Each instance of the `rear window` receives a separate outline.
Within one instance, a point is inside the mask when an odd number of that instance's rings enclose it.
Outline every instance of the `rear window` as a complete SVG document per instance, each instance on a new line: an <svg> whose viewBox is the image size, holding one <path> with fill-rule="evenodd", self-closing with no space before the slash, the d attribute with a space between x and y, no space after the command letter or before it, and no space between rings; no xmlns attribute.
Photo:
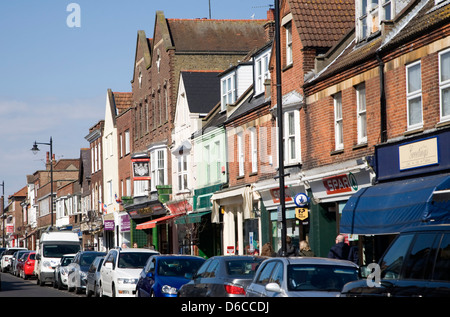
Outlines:
<svg viewBox="0 0 450 317"><path fill-rule="evenodd" d="M240 260L225 261L226 268L227 272L228 275L233 276L242 276L253 277L255 273L255 272L259 265L264 259L238 259Z"/></svg>
<svg viewBox="0 0 450 317"><path fill-rule="evenodd" d="M118 267L121 268L143 268L145 265L149 257L156 254L157 253L151 252L121 252L119 256Z"/></svg>

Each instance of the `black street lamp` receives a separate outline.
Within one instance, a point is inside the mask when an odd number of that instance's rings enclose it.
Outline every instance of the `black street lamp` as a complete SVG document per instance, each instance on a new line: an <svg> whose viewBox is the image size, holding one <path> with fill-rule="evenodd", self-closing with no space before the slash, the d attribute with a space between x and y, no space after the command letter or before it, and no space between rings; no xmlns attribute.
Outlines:
<svg viewBox="0 0 450 317"><path fill-rule="evenodd" d="M50 142L48 143L40 143L35 141L31 151L36 155L39 150L37 144L48 145L50 146L50 186L51 184L50 193L50 213L51 223L50 230L53 226L53 158L52 141L52 137L50 137Z"/></svg>
<svg viewBox="0 0 450 317"><path fill-rule="evenodd" d="M279 0L275 0L275 42L276 64L276 77L277 99L278 132L279 174L280 205L281 219L281 225L282 257L287 255L286 235L287 237L286 218L284 177L288 175L284 175L284 164L283 131L283 118L282 103L281 58L280 23L280 15Z"/></svg>

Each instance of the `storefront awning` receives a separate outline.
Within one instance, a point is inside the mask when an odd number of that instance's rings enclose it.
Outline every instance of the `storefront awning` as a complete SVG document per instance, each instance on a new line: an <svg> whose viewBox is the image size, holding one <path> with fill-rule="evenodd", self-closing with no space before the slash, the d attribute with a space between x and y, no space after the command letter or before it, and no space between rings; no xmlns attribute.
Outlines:
<svg viewBox="0 0 450 317"><path fill-rule="evenodd" d="M450 175L438 175L379 184L371 187L364 188L355 193L348 201L343 210L340 225L340 232L354 234L396 234L407 228L430 223L436 224L443 223L450 223Z"/></svg>
<svg viewBox="0 0 450 317"><path fill-rule="evenodd" d="M182 214L178 214L176 215L170 215L159 218L146 222L137 225L136 228L138 230L148 229L155 228L157 224L161 224L166 222L172 219L184 215Z"/></svg>
<svg viewBox="0 0 450 317"><path fill-rule="evenodd" d="M198 212L190 213L184 216L185 217L180 217L175 220L175 224L186 224L197 223L201 222L201 217L207 214L210 214L211 212L212 211L209 211L205 212Z"/></svg>

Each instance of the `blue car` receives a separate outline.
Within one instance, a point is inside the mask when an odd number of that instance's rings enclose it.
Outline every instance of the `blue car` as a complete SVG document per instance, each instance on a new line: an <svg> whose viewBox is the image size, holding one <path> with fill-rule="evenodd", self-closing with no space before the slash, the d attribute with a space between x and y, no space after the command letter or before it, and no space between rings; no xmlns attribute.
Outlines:
<svg viewBox="0 0 450 317"><path fill-rule="evenodd" d="M145 266L141 272L139 278L136 288L136 297L176 297L180 287L190 281L192 276L204 262L206 260L198 256L180 255L154 255L149 258Z"/></svg>

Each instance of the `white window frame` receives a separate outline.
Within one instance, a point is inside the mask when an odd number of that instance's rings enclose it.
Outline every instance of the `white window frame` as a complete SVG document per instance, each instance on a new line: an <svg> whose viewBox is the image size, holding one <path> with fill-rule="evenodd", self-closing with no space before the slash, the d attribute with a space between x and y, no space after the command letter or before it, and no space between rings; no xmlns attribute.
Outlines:
<svg viewBox="0 0 450 317"><path fill-rule="evenodd" d="M444 100L443 95L444 91L448 91L449 95L450 93L450 69L447 69L448 73L448 78L446 79L443 78L443 71L442 56L446 55L449 59L450 57L450 49L445 50L439 53L439 87L440 109L440 120L441 122L446 121L450 121L450 100L448 105L447 106L447 113L444 113L444 103L443 105Z"/></svg>
<svg viewBox="0 0 450 317"><path fill-rule="evenodd" d="M341 150L344 148L343 131L343 126L342 105L342 93L340 92L333 96L334 108L334 119L335 141L335 150Z"/></svg>
<svg viewBox="0 0 450 317"><path fill-rule="evenodd" d="M134 197L147 196L148 196L149 182L148 180L134 180L134 186L133 184L134 192ZM127 181L131 179L129 178L128 178ZM131 186L131 181L130 184ZM127 186L128 188L128 183Z"/></svg>
<svg viewBox="0 0 450 317"><path fill-rule="evenodd" d="M165 185L167 179L167 150L164 146L164 148L156 148L150 151L151 163L151 190L154 191L156 190L156 186L161 185ZM164 179L161 181L160 176Z"/></svg>
<svg viewBox="0 0 450 317"><path fill-rule="evenodd" d="M220 140L218 140L214 142L215 149L216 163L216 181L220 181L221 177L221 151L220 144L221 144Z"/></svg>
<svg viewBox="0 0 450 317"><path fill-rule="evenodd" d="M257 173L258 171L258 137L256 127L253 127L249 129L250 137L250 147L251 167L251 172L253 173Z"/></svg>
<svg viewBox="0 0 450 317"><path fill-rule="evenodd" d="M184 154L177 156L177 171L178 187L178 191L182 191L189 190L188 168L189 160L189 156L186 152Z"/></svg>
<svg viewBox="0 0 450 317"><path fill-rule="evenodd" d="M204 147L204 157L203 159L205 163L205 173L206 183L209 184L211 183L211 166L210 145L208 144L207 143Z"/></svg>
<svg viewBox="0 0 450 317"><path fill-rule="evenodd" d="M125 155L129 154L130 152L130 131L128 130L126 130L124 134L125 142Z"/></svg>
<svg viewBox="0 0 450 317"><path fill-rule="evenodd" d="M293 62L293 56L292 37L292 22L290 21L284 25L286 37L286 66L288 66L292 64Z"/></svg>
<svg viewBox="0 0 450 317"><path fill-rule="evenodd" d="M227 104L233 104L236 100L236 76L235 72L233 72L228 75L222 78L221 81L221 111L227 110L226 109Z"/></svg>
<svg viewBox="0 0 450 317"><path fill-rule="evenodd" d="M265 80L270 78L269 62L269 58L270 52L266 52L260 56L255 59L255 94L257 95L262 93L265 91L264 84Z"/></svg>
<svg viewBox="0 0 450 317"><path fill-rule="evenodd" d="M366 87L364 82L356 87L357 107L357 136L358 144L362 144L367 143L367 120L366 105Z"/></svg>
<svg viewBox="0 0 450 317"><path fill-rule="evenodd" d="M358 36L360 41L366 38L371 34L380 30L381 22L388 19L390 20L394 18L395 6L395 1L389 0L358 0L357 4L359 9L357 11L358 13L357 22ZM386 14L387 10L389 10L389 14Z"/></svg>
<svg viewBox="0 0 450 317"><path fill-rule="evenodd" d="M300 145L300 126L299 109L284 112L284 116L283 120L284 124L283 134L284 152L284 161L286 165L290 165L300 163L301 148ZM292 117L292 127L289 120L290 120Z"/></svg>
<svg viewBox="0 0 450 317"><path fill-rule="evenodd" d="M239 132L238 134L237 132L237 137L238 159L238 176L244 176L245 172L244 165L244 137L243 132Z"/></svg>
<svg viewBox="0 0 450 317"><path fill-rule="evenodd" d="M407 129L412 130L417 129L423 127L423 105L422 94L421 65L421 61L417 61L406 66L406 82L407 104ZM410 92L409 86L410 80L410 69L419 65L420 73L419 71L420 77L420 88ZM411 119L410 113L412 101L416 100L420 98L420 122L411 123L412 117Z"/></svg>

